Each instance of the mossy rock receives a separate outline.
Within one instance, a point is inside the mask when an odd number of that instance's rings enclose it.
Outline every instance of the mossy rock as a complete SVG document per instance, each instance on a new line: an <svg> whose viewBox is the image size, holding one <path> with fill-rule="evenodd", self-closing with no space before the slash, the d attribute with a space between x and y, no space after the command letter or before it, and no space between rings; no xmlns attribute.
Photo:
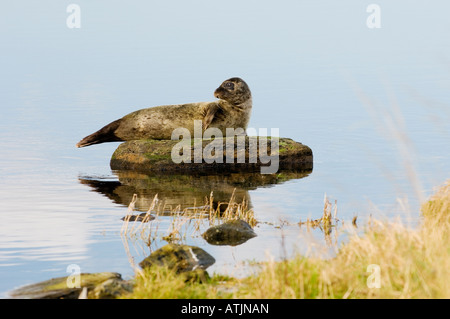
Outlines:
<svg viewBox="0 0 450 319"><path fill-rule="evenodd" d="M111 278L94 287L91 291L88 292L88 299L115 299L125 294L132 292L133 288L131 282L123 280L120 278Z"/></svg>
<svg viewBox="0 0 450 319"><path fill-rule="evenodd" d="M207 271L203 269L199 268L196 269L191 271L187 271L183 272L180 274L185 282L196 283L205 283L209 281L210 277Z"/></svg>
<svg viewBox="0 0 450 319"><path fill-rule="evenodd" d="M216 262L212 256L202 249L198 247L178 244L168 244L155 251L138 264L143 268L149 267L153 265L167 267L173 269L177 272L182 272L191 271L197 269L205 269Z"/></svg>
<svg viewBox="0 0 450 319"><path fill-rule="evenodd" d="M128 141L120 144L112 156L110 164L112 170L130 170L142 172L152 172L187 173L198 172L202 173L239 172L259 172L265 167L269 167L274 160L278 158L278 166L276 171L285 169L306 170L311 170L313 163L313 154L311 149L307 146L288 138L254 137L246 136L244 140L239 138L233 139L222 138L212 139L194 139L186 141L186 159L190 159L176 164L172 159L172 150L179 146L182 141L174 140L142 140ZM266 157L260 157L260 145L266 145ZM223 151L217 153L206 151L214 146ZM201 163L196 163L196 155L199 149L201 151L200 155ZM227 155L227 144L233 146L232 151ZM271 141L278 144L278 149L273 145ZM200 149L194 145L201 145Z"/></svg>
<svg viewBox="0 0 450 319"><path fill-rule="evenodd" d="M78 299L82 291L85 286L88 290L88 297L101 298L111 294L104 288L94 296L90 293L93 290L98 286L106 282L110 284L113 282L116 287L123 281L120 274L112 272L103 272L101 273L84 273L80 274L80 287L70 287L68 280L71 284L73 276L68 276L55 278L19 288L10 292L10 296L14 298L27 299Z"/></svg>

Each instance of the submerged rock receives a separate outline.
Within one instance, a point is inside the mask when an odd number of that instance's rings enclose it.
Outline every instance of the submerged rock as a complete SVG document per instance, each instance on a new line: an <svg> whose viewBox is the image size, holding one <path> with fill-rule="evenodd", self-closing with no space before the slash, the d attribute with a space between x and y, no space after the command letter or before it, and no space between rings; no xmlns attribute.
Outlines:
<svg viewBox="0 0 450 319"><path fill-rule="evenodd" d="M278 162L276 169L311 170L313 163L313 157L312 150L307 146L288 138L274 138L272 143L271 137L251 137L245 136L245 143L239 144L239 139L229 139L225 138L189 140L182 152L186 151L186 160L176 164L172 159L172 151L176 150L175 155L180 148L180 140L140 140L128 141L120 144L111 157L110 165L113 170L130 170L142 172L201 173L260 172L263 167L269 167L276 158ZM200 155L201 163L195 163L195 153ZM196 149L196 143L201 146L199 153ZM262 152L260 146L263 145L267 147ZM261 154L268 154L262 158ZM230 150L227 155L227 149Z"/></svg>
<svg viewBox="0 0 450 319"><path fill-rule="evenodd" d="M147 213L140 213L142 214L134 215L127 215L121 218L121 220L128 222L135 221L139 221L145 223L154 220L155 218L154 216Z"/></svg>
<svg viewBox="0 0 450 319"><path fill-rule="evenodd" d="M202 234L203 238L210 244L215 245L227 245L234 246L239 245L256 236L256 234L250 225L246 222L242 220L233 220L216 226L210 227L206 232Z"/></svg>
<svg viewBox="0 0 450 319"><path fill-rule="evenodd" d="M149 267L153 265L168 267L170 269L174 269L178 272L183 272L195 270L199 268L204 269L215 263L215 259L209 254L201 248L193 246L174 244L168 244L155 251L138 264L143 268Z"/></svg>
<svg viewBox="0 0 450 319"><path fill-rule="evenodd" d="M72 287L73 281L76 275L55 278L19 288L10 292L10 296L14 298L29 299L78 299L84 287L88 289L88 298L103 298L106 296L112 296L116 294L104 288L102 293L91 293L97 287L108 282L110 285L113 281L117 287L117 285L124 285L125 282L122 279L120 274L112 272L104 272L100 273L83 273L79 275L79 287Z"/></svg>

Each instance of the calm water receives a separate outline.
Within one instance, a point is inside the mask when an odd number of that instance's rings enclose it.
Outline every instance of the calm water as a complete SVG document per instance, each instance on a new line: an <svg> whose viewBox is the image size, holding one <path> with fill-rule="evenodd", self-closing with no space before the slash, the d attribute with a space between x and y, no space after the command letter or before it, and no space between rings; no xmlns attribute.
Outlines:
<svg viewBox="0 0 450 319"><path fill-rule="evenodd" d="M218 260L209 270L240 274L243 260L265 260L268 255L279 258L296 250L305 252L308 234L293 226L278 228L273 226L322 216L324 194L338 203L338 217L348 222L356 214L361 223L371 214L377 217L410 217L413 223L417 222L420 202L432 193L433 188L450 177L450 75L449 4L444 1L394 1L377 1L381 8L381 29L368 29L366 6L359 1L330 1L245 2L227 1L226 5L204 1L172 1L153 5L141 0L126 4L118 1L77 1L81 9L81 29L69 29L66 24L68 3L49 1L4 3L0 15L1 70L0 163L0 292L5 298L6 292L21 285L65 275L68 264L78 264L82 272L115 271L126 277L134 275L129 256L138 262L150 253L149 248L138 241L124 244L120 231L130 197L136 190L144 199L165 191L158 183L135 184L109 169L109 158L119 143L110 143L76 150L75 142L106 124L134 110L157 105L214 100L213 91L226 78L239 75L250 85L255 100L250 128L280 128L280 134L310 146L314 154L314 169L307 177L293 179L281 184L246 188L242 190L250 199L257 219L261 222L256 229L258 236L237 247L208 245L201 237L186 238L186 242L204 248ZM174 202L189 199L190 192L176 188L167 198ZM318 230L310 234L319 244L325 242L323 233ZM169 216L161 219L160 230L169 228L170 220ZM202 181L193 180L192 197ZM161 241L153 244L152 250L165 244Z"/></svg>

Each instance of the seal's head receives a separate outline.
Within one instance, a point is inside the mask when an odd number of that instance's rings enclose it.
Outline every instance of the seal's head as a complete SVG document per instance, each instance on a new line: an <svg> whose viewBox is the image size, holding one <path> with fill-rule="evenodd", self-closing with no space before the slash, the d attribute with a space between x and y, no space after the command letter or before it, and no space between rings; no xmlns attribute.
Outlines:
<svg viewBox="0 0 450 319"><path fill-rule="evenodd" d="M225 100L233 105L239 105L245 103L251 99L251 93L249 88L247 84L241 79L237 77L233 77L223 82L220 87L215 90L214 95L217 98Z"/></svg>

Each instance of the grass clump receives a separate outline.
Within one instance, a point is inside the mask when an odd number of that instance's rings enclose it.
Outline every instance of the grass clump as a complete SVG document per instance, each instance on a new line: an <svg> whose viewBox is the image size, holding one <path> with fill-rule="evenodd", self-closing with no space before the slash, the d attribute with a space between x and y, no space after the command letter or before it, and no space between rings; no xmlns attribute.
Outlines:
<svg viewBox="0 0 450 319"><path fill-rule="evenodd" d="M226 276L216 275L199 280L194 276L190 276L185 273L178 273L176 270L165 267L155 265L144 269L138 272L134 280L134 287L133 292L122 296L125 299L206 299L231 298L232 294L229 287L233 284L234 279Z"/></svg>
<svg viewBox="0 0 450 319"><path fill-rule="evenodd" d="M436 193L424 204L422 209L423 215L425 219L425 225L430 225L442 223L444 224L449 222L450 216L450 181L447 181L447 183L436 191Z"/></svg>

